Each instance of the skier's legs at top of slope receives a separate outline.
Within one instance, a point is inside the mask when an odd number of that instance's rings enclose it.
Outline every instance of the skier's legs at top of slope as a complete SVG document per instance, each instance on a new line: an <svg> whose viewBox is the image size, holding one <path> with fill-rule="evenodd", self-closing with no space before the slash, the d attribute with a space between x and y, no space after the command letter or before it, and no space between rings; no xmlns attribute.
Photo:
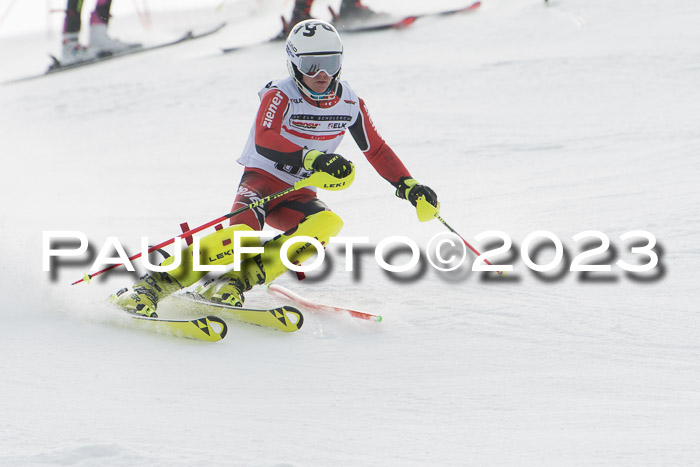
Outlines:
<svg viewBox="0 0 700 467"><path fill-rule="evenodd" d="M341 0L340 7L337 14L333 21L341 26L346 23L366 20L377 16L378 14L363 4L361 0ZM300 22L308 19L312 19L311 10L314 0L295 0L290 21L283 20L283 27L278 37L282 39L286 38L293 26Z"/></svg>
<svg viewBox="0 0 700 467"><path fill-rule="evenodd" d="M112 54L140 46L141 44L125 43L107 36L107 27L109 22L111 5L112 0L98 0L95 9L90 15L89 47L81 44L79 38L81 27L81 17L83 0L68 0L63 30L62 47L62 59L64 63L68 63L86 60L102 55Z"/></svg>

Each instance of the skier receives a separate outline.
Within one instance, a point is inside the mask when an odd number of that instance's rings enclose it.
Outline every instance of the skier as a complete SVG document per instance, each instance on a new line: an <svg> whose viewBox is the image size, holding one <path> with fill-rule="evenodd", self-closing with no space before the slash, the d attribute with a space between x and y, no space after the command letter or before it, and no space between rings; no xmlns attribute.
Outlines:
<svg viewBox="0 0 700 467"><path fill-rule="evenodd" d="M324 172L338 179L354 176L354 164L335 152L346 130L350 132L362 152L377 172L394 186L396 196L408 200L415 206L420 197L437 207L437 197L433 190L413 179L401 161L378 133L371 120L366 106L345 81L340 81L343 56L343 46L339 35L332 25L324 21L311 19L301 22L290 32L286 45L289 77L268 83L259 93L261 103L247 142L238 162L245 166L233 206L235 210L282 190L318 171ZM342 229L342 220L317 197L314 187L296 190L261 206L247 210L231 218L231 226L200 239L200 264L215 265L230 265L233 261L230 239L235 231L259 231L267 224L284 232L264 244L264 253L244 255L240 268L234 268L199 287L195 292L210 300L242 307L245 292L254 286L270 282L288 270L279 254L281 244L292 237L311 236L324 245ZM192 244L182 252L182 264L170 272L147 273L129 289L122 289L110 298L128 312L154 317L158 301L163 297L199 281L206 273L192 269ZM305 246L287 251L288 262L300 264L315 254L314 248ZM172 263L172 257L163 262L164 266ZM259 245L259 239L252 239L252 245Z"/></svg>
<svg viewBox="0 0 700 467"><path fill-rule="evenodd" d="M81 27L81 15L83 0L68 0L63 30L62 51L62 64L68 64L91 59L120 52L141 46L140 44L132 43L125 43L107 36L107 27L110 16L111 0L98 0L95 9L90 16L89 47L81 44L78 39Z"/></svg>
<svg viewBox="0 0 700 467"><path fill-rule="evenodd" d="M334 24L341 29L348 23L362 21L381 16L383 14L378 14L366 6L362 4L361 0L341 0L340 9L337 15L333 11L334 19ZM303 20L312 19L310 12L314 0L295 0L291 18L288 22L282 19L283 27L279 35L279 39L283 39L287 37L292 27Z"/></svg>

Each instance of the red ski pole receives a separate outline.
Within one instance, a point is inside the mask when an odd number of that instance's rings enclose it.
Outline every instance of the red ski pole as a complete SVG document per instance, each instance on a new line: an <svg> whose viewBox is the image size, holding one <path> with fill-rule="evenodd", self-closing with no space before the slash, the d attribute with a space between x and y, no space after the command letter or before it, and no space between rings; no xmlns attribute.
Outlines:
<svg viewBox="0 0 700 467"><path fill-rule="evenodd" d="M437 218L448 230L461 239L464 244L477 256L481 256L481 253L468 242L439 215L439 202L438 206L434 206L427 202L424 197L419 197L416 202L416 206L418 217L421 222L427 221L433 218ZM489 260L484 258L483 261L487 264L493 266L493 265ZM498 275L502 275L504 271L497 271Z"/></svg>
<svg viewBox="0 0 700 467"><path fill-rule="evenodd" d="M4 21L5 20L7 16L8 17L11 10L16 2L16 0L11 0L5 9L0 16L0 26Z"/></svg>
<svg viewBox="0 0 700 467"><path fill-rule="evenodd" d="M468 242L457 232L442 218L438 215L434 216L449 230L454 234L459 237L468 248L479 257L482 254L477 250ZM484 258L483 261L487 264L493 266L493 265L489 260ZM497 275L502 275L504 271L497 271Z"/></svg>
<svg viewBox="0 0 700 467"><path fill-rule="evenodd" d="M354 170L350 175L342 179L337 179L326 173L322 172L316 172L307 178L300 180L290 187L267 196L200 226L187 231L177 236L149 248L147 254L174 243L176 238L183 238L188 237L237 215L245 211L249 210L294 191L309 186L314 186L329 190L340 190L348 187L353 182L355 174ZM86 281L122 265L125 263L118 263L96 272L92 274L85 274L83 278L72 283L74 285ZM142 256L144 252L140 252L129 257L129 262Z"/></svg>

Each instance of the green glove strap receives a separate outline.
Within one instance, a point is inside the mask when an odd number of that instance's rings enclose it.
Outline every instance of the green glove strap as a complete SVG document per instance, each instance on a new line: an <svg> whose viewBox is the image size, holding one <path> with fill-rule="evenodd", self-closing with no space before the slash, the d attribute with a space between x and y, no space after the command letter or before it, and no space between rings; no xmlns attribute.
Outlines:
<svg viewBox="0 0 700 467"><path fill-rule="evenodd" d="M408 199L409 193L414 186L420 184L414 179L410 178L402 179L397 188L396 196L402 199Z"/></svg>
<svg viewBox="0 0 700 467"><path fill-rule="evenodd" d="M313 170L313 164L316 158L324 153L320 151L311 149L312 150L306 150L303 157L303 164L305 169L310 171Z"/></svg>

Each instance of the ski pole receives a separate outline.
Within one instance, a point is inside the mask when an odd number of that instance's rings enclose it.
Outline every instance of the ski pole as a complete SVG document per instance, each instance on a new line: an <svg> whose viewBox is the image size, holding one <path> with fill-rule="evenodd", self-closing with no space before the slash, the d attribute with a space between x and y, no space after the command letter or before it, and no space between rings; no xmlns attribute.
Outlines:
<svg viewBox="0 0 700 467"><path fill-rule="evenodd" d="M292 301L294 303L311 310L325 312L337 312L346 313L355 318L377 322L381 322L383 318L381 316L362 312L342 307L327 305L311 301L302 297L288 289L275 283L266 284L267 291Z"/></svg>
<svg viewBox="0 0 700 467"><path fill-rule="evenodd" d="M171 244L175 242L176 238L185 238L208 228L246 211L254 208L285 195L293 191L309 186L335 191L347 188L353 182L355 174L354 169L351 174L344 178L340 179L333 177L329 174L322 172L316 172L304 179L299 180L293 185L285 189L267 196L195 228L189 230L177 236L149 248L147 254ZM123 265L125 263L118 263L91 274L85 274L83 278L72 283L71 285L75 285L81 282L87 281L99 275ZM140 252L129 257L129 262L142 256L144 252Z"/></svg>
<svg viewBox="0 0 700 467"><path fill-rule="evenodd" d="M424 222L436 217L450 232L459 237L462 241L472 252L478 256L482 254L468 242L439 215L439 202L436 207L426 201L424 196L420 196L416 202L417 216L418 214L419 221ZM493 265L489 260L484 258L483 261L487 264L493 266ZM504 271L497 271L498 275L502 275Z"/></svg>
<svg viewBox="0 0 700 467"><path fill-rule="evenodd" d="M146 0L143 0L143 9L140 8L136 0L132 0L134 8L140 21L142 25L145 29L149 29L151 27L151 23L150 12L146 3Z"/></svg>
<svg viewBox="0 0 700 467"><path fill-rule="evenodd" d="M13 7L16 2L16 0L11 0L5 9L0 16L0 26L9 15Z"/></svg>

